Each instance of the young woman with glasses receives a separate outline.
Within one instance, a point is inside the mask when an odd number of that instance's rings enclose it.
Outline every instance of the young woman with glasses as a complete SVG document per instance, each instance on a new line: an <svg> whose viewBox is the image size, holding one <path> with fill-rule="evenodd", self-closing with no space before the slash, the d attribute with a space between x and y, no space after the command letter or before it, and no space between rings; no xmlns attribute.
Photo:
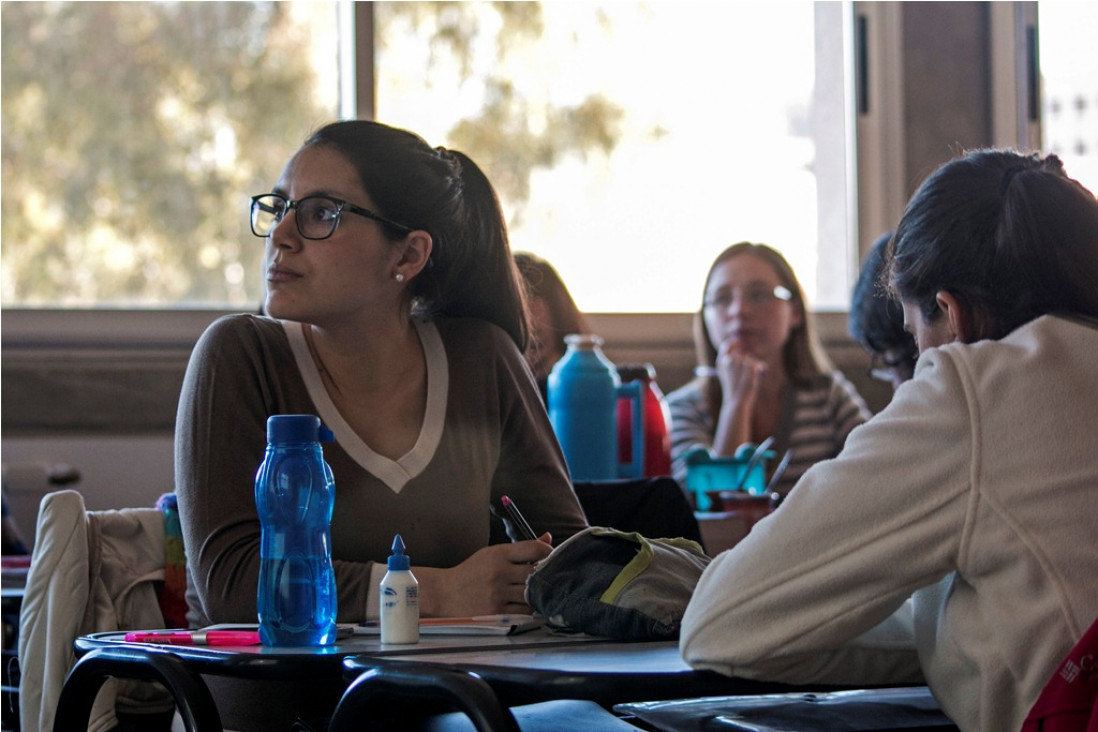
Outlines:
<svg viewBox="0 0 1098 732"><path fill-rule="evenodd" d="M694 338L698 361L697 378L667 396L671 415L673 472L682 481L686 475L685 454L697 447L707 448L714 457L732 457L743 442L760 443L773 436L773 447L780 455L791 450L791 460L775 488L784 495L811 464L837 455L851 430L869 417L868 409L852 385L831 367L818 338L801 287L788 263L780 253L767 245L742 242L727 248L716 257L706 277L702 305L694 320Z"/></svg>
<svg viewBox="0 0 1098 732"><path fill-rule="evenodd" d="M1095 428L1098 391L1098 199L1066 174L1057 157L980 149L945 164L923 183L906 208L890 246L889 279L920 352L913 378L898 388L888 406L852 434L840 456L811 468L778 510L706 569L683 619L681 648L688 663L731 675L796 683L889 684L925 681L944 710L962 730L1016 730L1067 654L1098 616L1098 437ZM915 625L909 637L865 636L911 597Z"/></svg>
<svg viewBox="0 0 1098 732"><path fill-rule="evenodd" d="M462 616L525 612L524 583L534 566L558 542L586 526L563 458L522 353L529 337L523 296L496 193L480 169L463 153L432 147L410 132L363 120L333 123L315 132L288 163L273 190L252 199L251 229L265 241L265 316L235 315L216 321L199 340L189 364L179 406L176 439L176 485L191 577L190 618L194 624L256 621L259 534L252 481L264 454L266 418L276 414L317 414L337 438L323 449L336 481L336 503L331 529L340 622L378 618L378 589L394 534L401 533L419 581L420 607L424 616ZM503 526L489 511L506 493L520 505L542 540L509 542Z"/></svg>

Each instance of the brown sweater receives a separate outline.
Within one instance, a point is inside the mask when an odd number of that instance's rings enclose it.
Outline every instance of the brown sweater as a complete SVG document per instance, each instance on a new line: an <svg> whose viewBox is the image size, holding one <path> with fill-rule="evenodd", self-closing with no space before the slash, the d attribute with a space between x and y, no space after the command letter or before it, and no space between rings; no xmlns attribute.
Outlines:
<svg viewBox="0 0 1098 732"><path fill-rule="evenodd" d="M521 354L502 330L476 319L445 319L417 324L428 364L428 404L419 442L409 454L394 462L371 451L339 417L304 346L300 325L247 314L220 318L200 337L191 357L181 394L176 427L176 486L192 588L189 597L191 625L225 622L255 622L260 530L254 499L254 478L266 447L265 424L273 414L316 414L336 433L336 443L324 443L324 455L336 478L336 501L332 525L332 546L341 623L377 616L377 584L395 532L402 535L414 566L453 567L487 544L508 541L500 523L488 511L505 493L513 497L537 532L550 531L558 544L587 525L536 386Z"/></svg>

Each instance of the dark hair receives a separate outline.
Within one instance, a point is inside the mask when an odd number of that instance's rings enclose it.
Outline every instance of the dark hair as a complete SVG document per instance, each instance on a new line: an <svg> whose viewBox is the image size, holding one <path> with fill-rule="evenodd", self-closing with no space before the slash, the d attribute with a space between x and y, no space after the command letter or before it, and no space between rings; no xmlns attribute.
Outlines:
<svg viewBox="0 0 1098 732"><path fill-rule="evenodd" d="M738 255L751 254L768 263L773 269L782 285L792 293L791 304L802 312L801 323L791 329L782 353L783 366L791 381L801 386L810 385L825 372L831 369L831 364L824 352L815 329L814 321L806 306L804 292L790 265L778 251L764 244L740 242L726 248L715 258L708 271L702 292L703 302L695 314L693 324L696 355L699 366L715 366L717 347L711 342L704 321L704 297L714 270L722 263ZM708 377L707 401L713 414L718 414L722 401L719 380Z"/></svg>
<svg viewBox="0 0 1098 732"><path fill-rule="evenodd" d="M912 374L919 353L913 337L904 328L904 315L899 303L888 293L886 275L888 263L887 250L893 231L879 237L872 246L863 264L853 291L850 313L848 319L848 329L852 337L871 353L883 356L889 353L891 360L889 365L901 369L907 374Z"/></svg>
<svg viewBox="0 0 1098 732"><path fill-rule="evenodd" d="M909 203L892 240L889 282L901 299L915 302L928 323L940 316L936 294L946 290L972 309L975 340L1001 338L1020 326L1044 314L1098 316L1098 203L1093 194L1066 174L1058 157L991 149L972 151L941 166L922 184Z"/></svg>
<svg viewBox="0 0 1098 732"><path fill-rule="evenodd" d="M340 152L355 168L362 184L381 215L406 226L427 231L433 239L431 261L410 284L415 314L482 318L504 329L522 351L528 340L528 327L522 290L509 247L507 231L499 200L489 180L471 159L460 152L431 147L420 137L411 132L371 121L355 120L330 123L312 134L302 146L328 146ZM407 232L383 226L391 240L403 238Z"/></svg>
<svg viewBox="0 0 1098 732"><path fill-rule="evenodd" d="M562 354L566 348L564 337L571 333L590 333L586 319L579 309L564 283L555 269L549 262L531 253L525 252L515 252L514 257L518 270L525 284L527 298L536 297L542 299L547 307L550 321L549 326L554 336L554 344L536 344L540 347L558 347Z"/></svg>

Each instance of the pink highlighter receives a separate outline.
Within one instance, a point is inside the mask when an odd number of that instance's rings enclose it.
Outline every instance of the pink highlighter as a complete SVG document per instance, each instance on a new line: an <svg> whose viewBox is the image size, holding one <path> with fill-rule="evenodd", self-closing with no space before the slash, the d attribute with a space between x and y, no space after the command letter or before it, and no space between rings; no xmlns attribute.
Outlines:
<svg viewBox="0 0 1098 732"><path fill-rule="evenodd" d="M259 631L227 630L197 630L195 631L154 631L132 632L126 633L124 637L126 642L150 643L176 645L240 646L261 644Z"/></svg>

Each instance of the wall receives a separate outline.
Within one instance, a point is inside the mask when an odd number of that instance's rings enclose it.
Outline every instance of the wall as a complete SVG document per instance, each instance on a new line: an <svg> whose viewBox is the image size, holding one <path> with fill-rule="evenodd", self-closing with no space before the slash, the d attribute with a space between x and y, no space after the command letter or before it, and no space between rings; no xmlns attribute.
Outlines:
<svg viewBox="0 0 1098 732"><path fill-rule="evenodd" d="M81 492L90 511L135 506L153 506L160 495L173 491L173 442L171 433L144 435L112 435L90 432L68 436L4 437L2 444L5 485L13 517L29 547L33 545L36 518L41 497L49 492L70 488ZM48 472L60 466L69 466L80 474L78 482L57 486L48 481Z"/></svg>
<svg viewBox="0 0 1098 732"><path fill-rule="evenodd" d="M983 2L957 2L941 3L913 2L900 4L903 10L902 34L906 181L909 185L908 195L936 167L962 150L992 145L992 86L990 82L990 4Z"/></svg>
<svg viewBox="0 0 1098 732"><path fill-rule="evenodd" d="M172 444L176 405L186 363L196 338L217 313L202 310L157 313L125 311L3 311L3 355L0 374L3 383L0 428L0 447L8 496L18 525L28 540L32 539L40 496L59 487L48 482L47 471L56 465L69 465L79 473L80 481L70 486L81 491L90 510L154 504L159 495L173 490Z"/></svg>

